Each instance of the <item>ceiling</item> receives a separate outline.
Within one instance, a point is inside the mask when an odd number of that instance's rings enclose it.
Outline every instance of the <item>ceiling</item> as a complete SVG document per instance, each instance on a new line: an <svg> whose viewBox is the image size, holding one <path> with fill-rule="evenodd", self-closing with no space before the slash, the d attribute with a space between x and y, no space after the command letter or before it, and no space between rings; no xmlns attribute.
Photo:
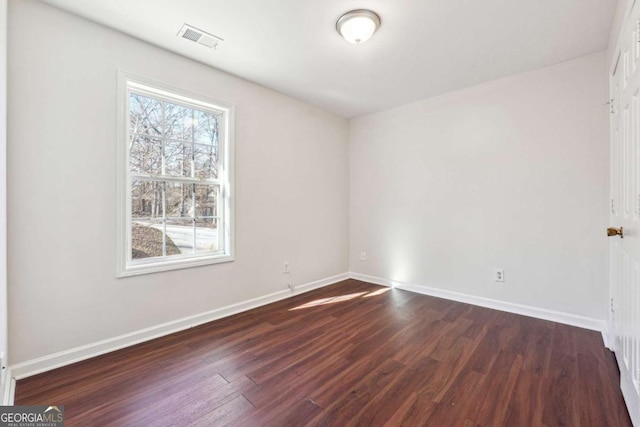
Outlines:
<svg viewBox="0 0 640 427"><path fill-rule="evenodd" d="M617 0L407 0L401 1L369 0L44 0L43 1L193 59L316 105L345 117L353 117L385 109L503 77L551 65L606 49ZM383 25L366 44L353 45L346 42L335 31L336 20L346 11L367 7L380 15ZM215 50L176 37L184 22L223 38L224 42Z"/></svg>

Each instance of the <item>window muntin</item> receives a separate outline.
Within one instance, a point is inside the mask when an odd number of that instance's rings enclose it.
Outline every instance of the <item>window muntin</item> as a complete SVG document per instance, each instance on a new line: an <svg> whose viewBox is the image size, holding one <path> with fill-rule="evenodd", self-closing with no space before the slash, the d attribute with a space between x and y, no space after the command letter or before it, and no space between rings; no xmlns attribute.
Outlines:
<svg viewBox="0 0 640 427"><path fill-rule="evenodd" d="M232 260L231 218L231 136L233 116L233 107L217 104L145 84L126 78L126 110L125 117L126 150L121 157L126 158L125 220L120 222L125 228L119 247L124 261L119 269L119 276L143 273Z"/></svg>

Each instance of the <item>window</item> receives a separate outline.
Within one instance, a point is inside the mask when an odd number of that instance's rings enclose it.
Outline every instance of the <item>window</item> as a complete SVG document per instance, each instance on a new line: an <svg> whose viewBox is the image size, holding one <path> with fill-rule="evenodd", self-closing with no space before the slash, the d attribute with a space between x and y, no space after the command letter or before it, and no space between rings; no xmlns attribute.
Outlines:
<svg viewBox="0 0 640 427"><path fill-rule="evenodd" d="M233 150L233 107L225 104L120 72L120 138L119 142L118 277L228 261L233 260L232 193L233 187L232 158Z"/></svg>

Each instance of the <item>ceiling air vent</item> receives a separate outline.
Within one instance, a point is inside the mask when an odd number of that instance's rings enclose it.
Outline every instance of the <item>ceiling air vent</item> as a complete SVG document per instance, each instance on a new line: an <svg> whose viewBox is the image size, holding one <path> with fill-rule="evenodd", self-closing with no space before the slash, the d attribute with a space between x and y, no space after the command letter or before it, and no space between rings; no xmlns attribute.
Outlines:
<svg viewBox="0 0 640 427"><path fill-rule="evenodd" d="M216 48L219 42L223 42L223 39L214 35L205 32L187 24L184 24L180 31L178 32L177 36L205 46L211 48Z"/></svg>

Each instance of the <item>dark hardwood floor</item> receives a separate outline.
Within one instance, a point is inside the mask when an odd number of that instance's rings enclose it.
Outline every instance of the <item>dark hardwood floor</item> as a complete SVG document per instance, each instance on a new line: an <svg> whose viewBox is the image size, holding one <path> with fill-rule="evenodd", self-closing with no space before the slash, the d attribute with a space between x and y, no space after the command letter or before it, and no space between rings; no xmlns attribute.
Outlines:
<svg viewBox="0 0 640 427"><path fill-rule="evenodd" d="M18 381L16 392L16 405L45 404L65 405L66 425L159 426L179 425L294 426L310 425L333 426L357 425L362 426L631 426L618 385L619 377L612 353L604 348L600 334L592 331L350 280L325 288L109 354Z"/></svg>

